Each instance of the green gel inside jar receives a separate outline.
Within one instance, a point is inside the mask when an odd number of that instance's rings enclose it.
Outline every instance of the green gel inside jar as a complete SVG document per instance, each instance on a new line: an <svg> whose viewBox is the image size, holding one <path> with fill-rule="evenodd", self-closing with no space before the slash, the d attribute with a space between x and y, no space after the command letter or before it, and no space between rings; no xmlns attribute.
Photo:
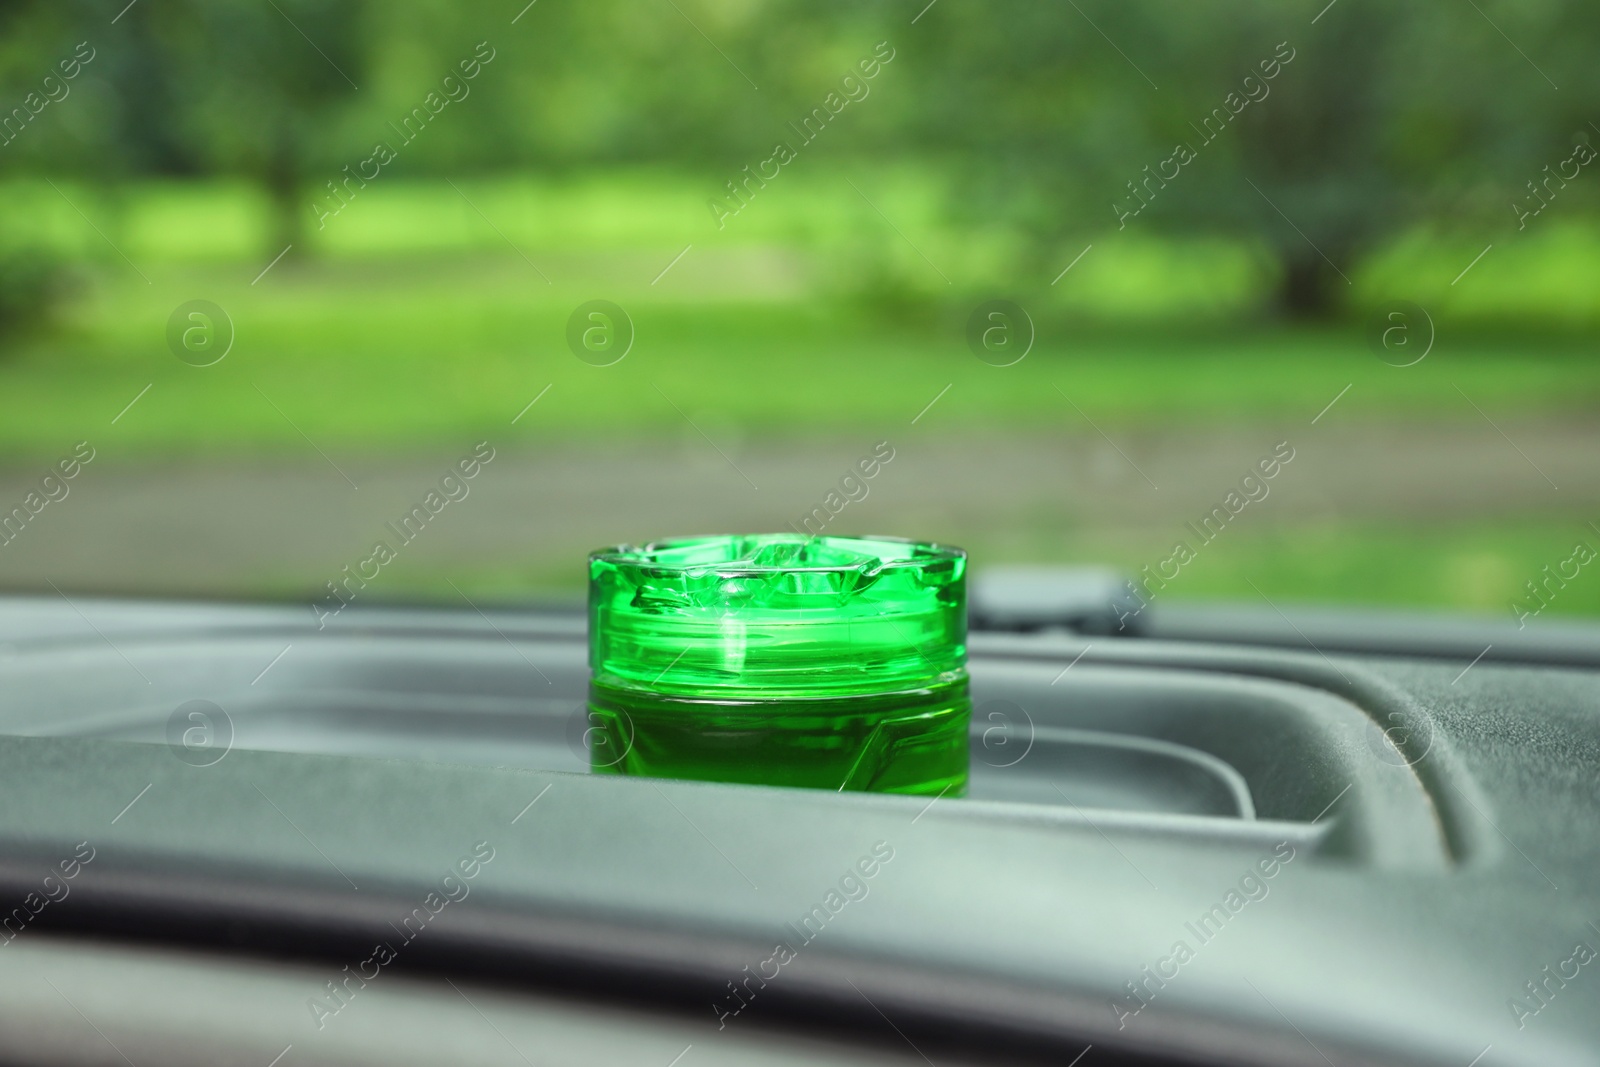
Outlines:
<svg viewBox="0 0 1600 1067"><path fill-rule="evenodd" d="M714 536L604 549L591 553L589 591L591 765L594 772L847 790L959 796L967 783L970 706L966 669L965 552L948 546L887 538L805 537L794 534Z"/></svg>

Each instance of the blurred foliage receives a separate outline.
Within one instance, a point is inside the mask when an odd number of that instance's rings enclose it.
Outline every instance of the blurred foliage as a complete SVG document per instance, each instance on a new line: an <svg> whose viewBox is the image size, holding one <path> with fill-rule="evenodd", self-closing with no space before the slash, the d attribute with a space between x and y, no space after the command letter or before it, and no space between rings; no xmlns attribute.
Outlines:
<svg viewBox="0 0 1600 1067"><path fill-rule="evenodd" d="M15 343L19 335L48 322L56 312L72 281L71 267L52 248L13 244L0 245L0 342Z"/></svg>
<svg viewBox="0 0 1600 1067"><path fill-rule="evenodd" d="M361 0L144 0L109 18L101 0L3 0L0 4L0 108L18 105L83 41L96 51L70 90L0 151L0 171L109 183L146 176L236 178L258 185L275 209L264 247L310 251L318 214L311 202L385 143L398 149L382 178L529 172L559 174L620 164L657 166L693 176L708 201L787 140L814 171L817 158L856 169L859 194L887 219L906 212L905 191L877 182L885 163L907 164L935 173L936 215L976 232L1018 291L1042 288L1068 250L1120 229L1223 237L1255 249L1268 266L1262 302L1299 317L1337 312L1361 261L1405 230L1433 224L1500 232L1515 221L1508 203L1594 129L1600 8L1577 0L1489 0L1464 6L1427 0L1233 0L1222 8L1179 0L965 3L801 3L797 0L543 1ZM940 292L938 283L903 247L862 237L840 289L888 302ZM886 40L895 57L869 83L870 93L804 146L791 130ZM401 142L397 127L483 43L496 56L413 144ZM1175 177L1153 180L1181 143L1195 153Z"/></svg>
<svg viewBox="0 0 1600 1067"><path fill-rule="evenodd" d="M46 461L59 454L64 427L115 424L127 457L304 456L307 437L338 454L444 447L491 427L512 446L651 447L704 431L718 441L879 432L943 397L919 433L1047 435L1069 418L1059 387L1105 428L1301 424L1348 388L1339 416L1381 423L1472 421L1492 420L1587 419L1600 401L1600 167L1569 182L1548 176L1580 143L1600 140L1600 5L1573 0L1069 0L893 0L0 0L0 453ZM1357 600L1407 600L1502 610L1509 590L1548 560L1556 516L1525 515L1499 524L1262 531L1219 546L1188 591ZM1113 532L1081 537L1048 511L1036 522L928 529L992 558L1081 558L1138 566L1164 545ZM1359 316L1396 297L1425 303L1449 344L1404 372L1374 358L1358 328L1259 321ZM976 300L1004 295L1027 304L1040 331L1033 356L1002 374L964 349L961 330ZM630 309L642 344L602 378L561 342L571 308L603 294ZM232 355L203 373L172 358L163 333L172 308L197 296L219 301L239 325ZM519 541L514 572L457 577L474 593L542 585L559 564ZM721 226L712 205L782 142L797 154ZM818 107L838 111L812 141L794 129ZM382 144L394 153L377 177L352 180ZM1553 209L1520 228L1514 207L1553 198ZM508 430L510 417L548 386L554 398ZM1559 610L1594 611L1600 591L1566 598ZM865 80L859 65L883 47L894 55ZM61 305L79 277L95 280L83 299ZM550 504L582 508L587 486ZM355 209L323 218L341 194ZM1485 516L1506 507L1486 490Z"/></svg>

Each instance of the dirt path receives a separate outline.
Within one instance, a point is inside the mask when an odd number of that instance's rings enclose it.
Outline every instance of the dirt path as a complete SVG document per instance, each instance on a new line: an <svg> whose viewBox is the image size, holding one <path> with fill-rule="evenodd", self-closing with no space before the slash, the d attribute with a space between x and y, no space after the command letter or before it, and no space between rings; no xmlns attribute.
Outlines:
<svg viewBox="0 0 1600 1067"><path fill-rule="evenodd" d="M420 503L470 445L424 457L332 456L343 475L317 455L252 461L133 464L102 455L71 483L68 498L49 504L0 550L0 585L40 588L47 578L68 589L228 592L266 582L311 589L367 556L379 538L397 548L396 572L510 571L541 576L577 570L585 550L603 544L673 533L786 528L803 520L877 442L869 438L719 444L726 457L695 433L678 440L616 449L568 447L538 452L500 448L460 501L450 503L406 544L388 526ZM1278 443L1287 441L1295 456L1267 483L1268 497L1249 506L1250 520L1292 525L1355 521L1529 518L1600 511L1600 426L1528 422L1476 427L1347 426L1329 418L1315 426L1115 434L1110 442L1091 429L1028 438L954 437L926 424L889 436L895 456L866 484L866 498L845 504L828 529L834 532L901 532L984 545L1009 544L1018 530L1165 541L1218 505ZM0 469L0 514L20 503L45 470Z"/></svg>

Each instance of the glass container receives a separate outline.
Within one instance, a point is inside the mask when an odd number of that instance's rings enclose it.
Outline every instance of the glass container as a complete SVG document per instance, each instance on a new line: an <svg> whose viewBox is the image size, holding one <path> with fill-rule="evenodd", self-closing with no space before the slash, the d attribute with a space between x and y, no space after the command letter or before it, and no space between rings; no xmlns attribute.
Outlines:
<svg viewBox="0 0 1600 1067"><path fill-rule="evenodd" d="M883 537L806 537L795 533L709 536L603 549L590 555L589 598L591 765L594 772L848 790L959 796L967 781L970 707L966 669L965 552L955 547Z"/></svg>

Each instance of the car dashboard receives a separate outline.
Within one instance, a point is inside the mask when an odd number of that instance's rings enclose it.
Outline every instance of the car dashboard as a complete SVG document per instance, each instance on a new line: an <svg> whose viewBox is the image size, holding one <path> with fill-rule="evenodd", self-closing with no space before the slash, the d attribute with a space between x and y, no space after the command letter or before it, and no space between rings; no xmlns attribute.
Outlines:
<svg viewBox="0 0 1600 1067"><path fill-rule="evenodd" d="M972 780L965 796L918 797L661 780L589 773L585 618L568 608L483 612L395 606L352 609L321 629L305 607L16 597L0 601L0 888L10 915L0 936L0 1063L575 1063L591 1064L982 1063L1555 1065L1600 1063L1597 861L1600 856L1600 628L1551 625L1548 640L1459 621L1173 607L1134 637L1069 624L972 630Z"/></svg>

